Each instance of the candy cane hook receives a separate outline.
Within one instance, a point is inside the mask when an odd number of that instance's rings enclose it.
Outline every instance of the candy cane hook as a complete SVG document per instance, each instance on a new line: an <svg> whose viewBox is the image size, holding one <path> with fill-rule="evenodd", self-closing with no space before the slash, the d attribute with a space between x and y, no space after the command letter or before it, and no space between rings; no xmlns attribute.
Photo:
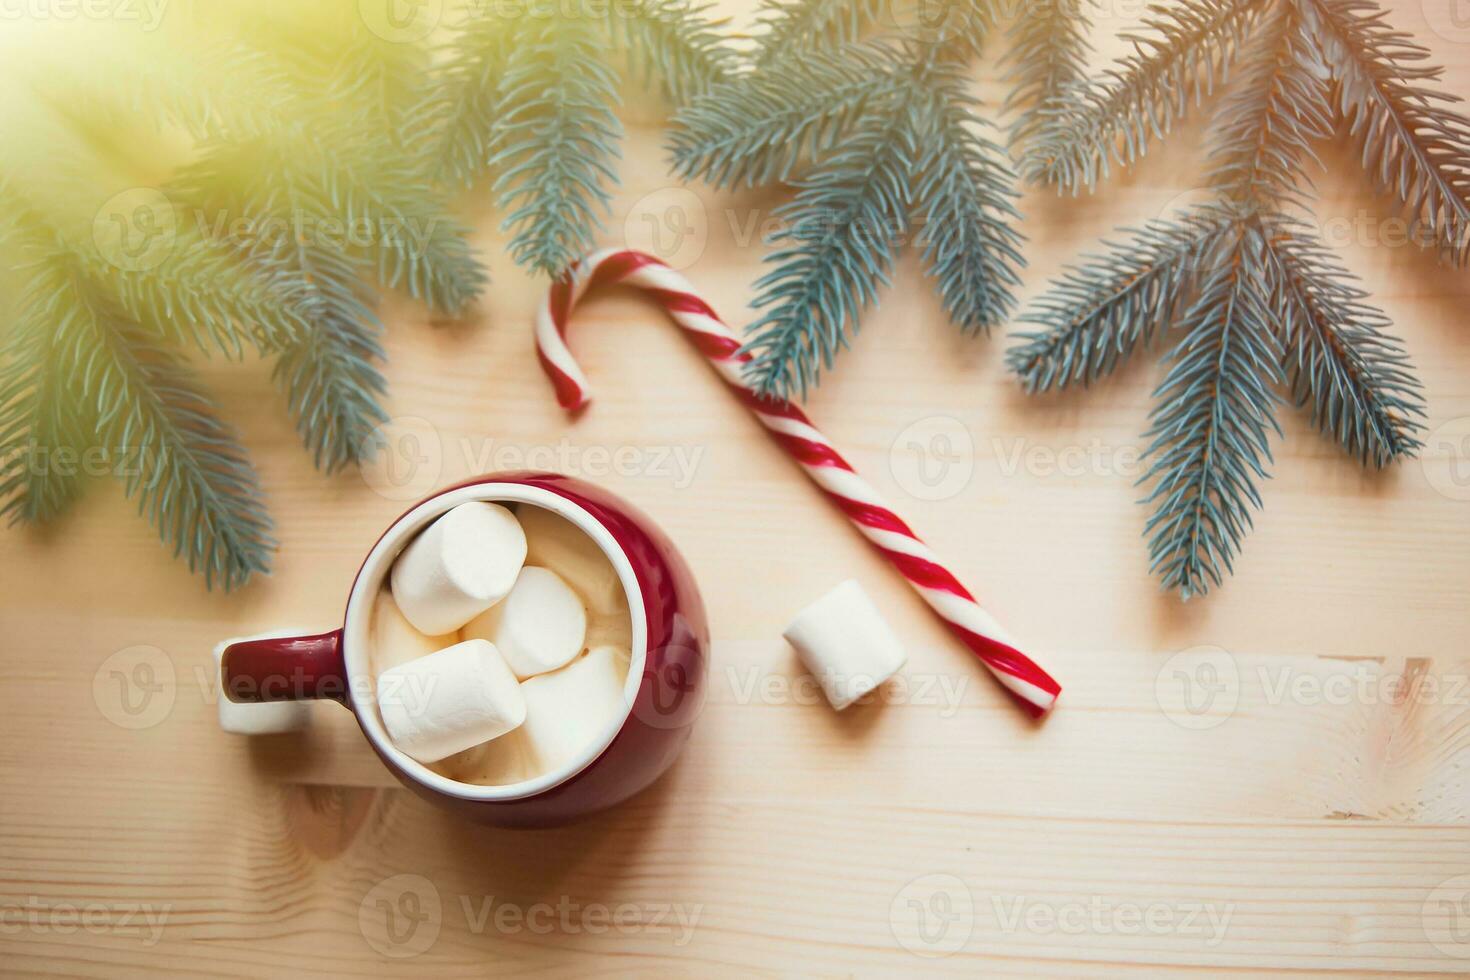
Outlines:
<svg viewBox="0 0 1470 980"><path fill-rule="evenodd" d="M592 254L575 265L568 276L554 284L536 316L537 356L564 408L575 411L588 403L588 382L564 341L571 310L589 291L602 284L632 285L651 293L709 361L729 387L826 496L889 561L947 625L1033 717L1042 717L1052 708L1060 692L1059 683L1019 650L1013 639L907 525L853 469L794 403L760 395L747 385L743 369L750 357L740 352L741 342L681 275L651 255L629 250L611 249Z"/></svg>

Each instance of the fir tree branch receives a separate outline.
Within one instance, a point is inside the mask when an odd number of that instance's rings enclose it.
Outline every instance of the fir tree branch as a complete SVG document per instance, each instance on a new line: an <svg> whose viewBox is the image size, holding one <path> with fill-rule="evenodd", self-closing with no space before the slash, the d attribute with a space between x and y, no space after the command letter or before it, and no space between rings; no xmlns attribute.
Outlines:
<svg viewBox="0 0 1470 980"><path fill-rule="evenodd" d="M1017 334L1020 343L1007 352L1008 365L1031 393L1078 384L1086 386L1116 369L1138 349L1149 347L1160 333L1170 328L1193 288L1196 278L1220 252L1223 243L1237 234L1238 215L1218 206L1204 206L1168 219L1155 219L1140 229L1127 229L1134 237L1124 242L1104 242L1112 251L1092 257L1085 265L1071 267L1022 317L1023 321L1041 326L1042 330Z"/></svg>
<svg viewBox="0 0 1470 980"><path fill-rule="evenodd" d="M594 231L602 228L598 211L605 211L612 197L605 185L617 183L613 166L622 129L611 108L618 103L615 77L599 57L600 39L591 25L579 20L522 25L515 50L511 50L502 84L501 116L487 160L495 174L493 188L506 215L503 226L514 231L509 249L516 261L554 277L592 248Z"/></svg>
<svg viewBox="0 0 1470 980"><path fill-rule="evenodd" d="M845 46L858 42L875 24L895 22L896 0L762 0L759 22L763 28L756 60L758 65L765 66L794 55L832 54Z"/></svg>
<svg viewBox="0 0 1470 980"><path fill-rule="evenodd" d="M1300 190L1313 186L1304 164L1321 165L1310 144L1331 134L1331 110L1324 64L1294 7L1280 2L1268 11L1255 35L1247 40L1241 59L1244 65L1214 115L1211 180L1235 201L1273 210L1285 202L1306 206Z"/></svg>
<svg viewBox="0 0 1470 980"><path fill-rule="evenodd" d="M298 311L307 285L298 275L278 263L260 262L249 268L242 266L230 250L198 232L186 214L181 216L176 238L160 265L144 270L124 269L102 258L83 253L77 256L93 279L104 284L137 327L170 344L190 344L203 351L216 350L230 357L242 356L247 338L255 349L268 354L279 350L310 328Z"/></svg>
<svg viewBox="0 0 1470 980"><path fill-rule="evenodd" d="M746 377L763 393L779 397L803 396L846 343L848 332L857 329L860 311L875 299L879 285L886 285L896 250L895 239L907 229L909 162L917 152L908 118L909 102L901 101L889 117L867 117L836 151L825 157L800 183L796 199L778 209L777 217L791 220L791 227L780 233L777 240L788 243L765 258L775 268L756 282L758 294L751 306L765 310L749 328L752 338L743 349L752 355Z"/></svg>
<svg viewBox="0 0 1470 980"><path fill-rule="evenodd" d="M269 571L271 522L264 509L261 490L245 453L231 429L214 416L212 403L200 392L175 354L154 341L101 300L92 287L63 257L39 267L24 317L32 321L27 330L52 333L53 354L61 365L54 376L69 387L66 397L95 408L99 446L137 463L125 476L125 487L177 557L182 554L191 570L203 572L208 588L217 582L227 591L245 583L255 573Z"/></svg>
<svg viewBox="0 0 1470 980"><path fill-rule="evenodd" d="M94 421L87 416L86 406L66 384L70 366L59 357L60 333L33 315L22 319L0 353L0 502L0 514L8 514L11 522L44 523L57 517L81 494L80 462L91 441L89 433Z"/></svg>
<svg viewBox="0 0 1470 980"><path fill-rule="evenodd" d="M282 351L272 376L286 396L298 430L319 469L331 473L369 457L376 449L375 430L388 417L378 403L387 386L375 363L385 357L379 341L382 326L370 307L371 295L363 283L363 266L342 253L301 245L295 249L295 260L313 285L307 308L314 328Z"/></svg>
<svg viewBox="0 0 1470 980"><path fill-rule="evenodd" d="M657 88L672 105L682 105L698 94L731 78L735 68L735 58L716 29L723 23L708 19L709 5L697 5L684 0L629 0L608 7L608 30L613 43L626 51L642 84Z"/></svg>
<svg viewBox="0 0 1470 980"><path fill-rule="evenodd" d="M1442 75L1440 67L1419 65L1429 52L1386 24L1379 6L1369 0L1295 0L1304 17L1313 27L1336 83L1339 113L1360 145L1362 162L1382 191L1395 195L1408 215L1431 232L1442 253L1461 265L1470 259L1470 118L1445 106L1459 99L1425 86Z"/></svg>
<svg viewBox="0 0 1470 980"><path fill-rule="evenodd" d="M405 288L410 295L446 315L458 315L482 292L488 277L467 242L469 228L451 216L444 196L425 184L417 164L387 145L353 160L321 160L318 181L312 188L342 217L348 228L366 232L368 246L362 250L376 263L378 280L389 288Z"/></svg>
<svg viewBox="0 0 1470 980"><path fill-rule="evenodd" d="M1010 132L1010 146L1023 149L1049 125L1057 106L1070 92L1085 89L1087 83L1086 62L1091 47L1086 38L1091 26L1085 7L1092 0L1030 0L1023 4L1010 30L1011 47L1001 62L1006 68L1004 78L1012 87L1005 104L1006 111L1021 110Z"/></svg>
<svg viewBox="0 0 1470 980"><path fill-rule="evenodd" d="M931 59L922 67L918 82L923 88L910 109L915 131L910 139L918 151L916 170L920 175L912 194L922 222L925 264L938 284L948 316L966 333L984 332L1010 315L1015 303L1013 289L1021 283L1017 270L1025 264L1019 250L1023 238L1009 222L1021 218L1014 204L1013 174L1003 161L1003 150L976 133L978 119L969 109L979 103L965 93L965 76L955 64Z"/></svg>
<svg viewBox="0 0 1470 980"><path fill-rule="evenodd" d="M1269 431L1281 432L1274 416L1278 398L1271 386L1280 380L1280 348L1270 324L1272 313L1264 277L1266 246L1257 232L1245 227L1201 280L1199 295L1183 319L1184 335L1170 356L1174 362L1158 390L1144 457L1151 461L1143 481L1155 484L1144 502L1154 507L1146 526L1152 570L1186 599L1221 583L1252 521L1251 510L1262 505L1255 481L1268 478Z"/></svg>
<svg viewBox="0 0 1470 980"><path fill-rule="evenodd" d="M431 88L418 114L424 121L422 141L429 147L431 173L442 182L467 186L488 164L500 115L505 73L513 50L518 47L519 21L483 15L469 18L461 25L449 50L437 84Z"/></svg>
<svg viewBox="0 0 1470 980"><path fill-rule="evenodd" d="M783 65L780 72L761 71L711 88L677 113L670 138L673 173L683 180L703 179L717 187L757 186L775 181L789 182L798 163L826 152L868 111L881 111L903 87L900 78L908 69L893 46L879 42L849 46L838 56L815 53Z"/></svg>
<svg viewBox="0 0 1470 980"><path fill-rule="evenodd" d="M1074 93L1073 97L1047 111L1048 123L1039 130L1033 150L1023 160L1025 178L1034 181L1047 181L1075 194L1108 173L1112 162L1128 167L1145 153L1151 138L1165 136L1186 113L1191 103L1197 104L1225 78L1242 41L1259 16L1265 0L1180 0L1172 5L1151 4L1146 33L1130 36L1135 48L1117 67L1108 69L1104 80Z"/></svg>
<svg viewBox="0 0 1470 980"><path fill-rule="evenodd" d="M386 416L378 401L387 387L374 362L384 358L379 339L383 328L373 309L373 296L365 279L368 263L326 236L327 222L342 218L319 183L315 162L288 138L281 147L260 141L220 146L181 173L176 185L180 194L201 206L239 217L241 232L228 241L245 267L281 269L306 285L294 310L311 328L282 347L274 376L286 394L300 434L319 467L330 473L367 456L374 448L373 433Z"/></svg>
<svg viewBox="0 0 1470 980"><path fill-rule="evenodd" d="M288 134L275 140L290 156L304 193L319 200L344 221L352 236L351 251L369 256L377 265L379 282L390 288L402 288L445 315L458 315L483 289L487 276L464 239L469 230L449 214L447 196L424 179L421 148L411 145L419 134L412 110L426 101L429 55L420 45L391 42L369 31L355 9L331 7L293 13L286 23L265 25L301 39L279 54L303 91L312 95L303 109L316 122L310 134Z"/></svg>
<svg viewBox="0 0 1470 980"><path fill-rule="evenodd" d="M1274 317L1282 342L1285 366L1297 405L1311 404L1313 424L1337 440L1350 455L1380 468L1421 448L1420 434L1425 413L1420 384L1414 376L1401 342L1387 332L1390 320L1365 302L1367 296L1355 279L1304 225L1280 217L1270 225L1268 242Z"/></svg>

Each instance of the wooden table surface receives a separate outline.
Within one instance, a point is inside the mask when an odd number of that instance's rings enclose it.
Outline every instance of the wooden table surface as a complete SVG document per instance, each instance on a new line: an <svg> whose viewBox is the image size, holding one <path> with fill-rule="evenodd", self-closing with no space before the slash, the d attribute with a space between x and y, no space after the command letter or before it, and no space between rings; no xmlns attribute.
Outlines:
<svg viewBox="0 0 1470 980"><path fill-rule="evenodd" d="M100 486L56 528L0 535L6 683L0 687L0 969L9 974L208 974L611 971L892 973L920 970L1059 975L1196 970L1455 972L1470 969L1470 336L1466 277L1381 234L1384 204L1339 153L1318 214L1405 338L1427 390L1430 434L1422 461L1367 473L1291 411L1237 575L1214 595L1184 605L1147 575L1136 461L1158 364L1146 358L1089 392L1028 400L1003 369L1004 336L965 341L947 323L911 255L809 407L814 418L1064 683L1062 706L1034 728L806 483L651 305L629 292L600 296L580 311L572 338L600 398L580 421L562 418L534 361L529 320L544 286L512 267L482 193L466 199L496 281L467 322L437 325L405 300L386 300L395 462L414 465L325 478L313 470L260 364L210 364L207 378L257 460L282 542L274 574L233 595L210 594L163 550L114 483ZM210 647L221 638L271 627L331 628L364 550L411 494L493 467L542 464L595 478L648 510L678 542L701 580L715 637L710 696L684 757L657 785L612 813L566 829L522 833L465 825L395 786L339 707L321 704L308 734L247 740L217 730ZM760 234L782 192L723 194L666 180L656 117L630 109L621 186L603 241L664 251L737 323L762 265ZM911 649L904 683L841 716L816 703L779 631L797 608L850 575L865 584ZM1155 215L1193 192L1201 128L1192 125L1140 167L1080 201L1027 194L1027 296L1115 226ZM1393 17L1449 64L1448 87L1470 94L1470 29L1438 0L1399 0ZM1142 7L1124 3L1102 13L1097 34L1104 57ZM990 64L975 68L982 92L996 93Z"/></svg>

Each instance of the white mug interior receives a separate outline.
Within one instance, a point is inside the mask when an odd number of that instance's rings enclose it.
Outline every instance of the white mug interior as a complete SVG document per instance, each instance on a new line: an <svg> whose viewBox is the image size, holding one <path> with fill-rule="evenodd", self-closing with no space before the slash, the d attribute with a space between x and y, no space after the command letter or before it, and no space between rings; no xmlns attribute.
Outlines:
<svg viewBox="0 0 1470 980"><path fill-rule="evenodd" d="M412 779L441 793L467 800L506 801L536 796L566 781L590 765L612 742L631 711L643 675L647 643L647 624L642 596L630 560L610 532L579 505L545 488L512 483L487 483L457 488L424 501L393 524L369 554L348 601L343 638L349 704L372 744ZM542 507L570 521L596 543L617 571L631 615L631 658L624 688L624 709L587 749L566 765L521 782L493 786L463 783L437 773L395 747L383 725L373 693L371 659L371 621L375 600L395 558L416 534L443 513L462 503L479 500Z"/></svg>

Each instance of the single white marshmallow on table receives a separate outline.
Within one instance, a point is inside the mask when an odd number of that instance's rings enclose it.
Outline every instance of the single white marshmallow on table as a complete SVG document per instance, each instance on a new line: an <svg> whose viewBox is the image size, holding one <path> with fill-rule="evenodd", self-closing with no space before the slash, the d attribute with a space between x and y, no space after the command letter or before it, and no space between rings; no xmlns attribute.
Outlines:
<svg viewBox="0 0 1470 980"><path fill-rule="evenodd" d="M528 564L554 569L579 594L594 614L603 615L614 613L623 605L624 599L622 584L612 563L591 537L570 521L547 509L523 504L516 512L527 539L528 552L526 560Z"/></svg>
<svg viewBox="0 0 1470 980"><path fill-rule="evenodd" d="M451 509L420 532L397 557L390 575L393 598L406 620L422 634L433 636L454 632L509 593L524 562L527 548L525 535L512 511L498 504L474 500Z"/></svg>
<svg viewBox="0 0 1470 980"><path fill-rule="evenodd" d="M527 704L515 677L491 642L474 638L390 669L378 676L376 693L380 715L393 743L406 754L422 763L435 762L516 729L525 721Z"/></svg>
<svg viewBox="0 0 1470 980"><path fill-rule="evenodd" d="M782 634L796 650L804 666L820 683L829 702L839 711L876 688L900 669L906 661L906 654L900 642L862 587L854 580L846 580L801 611Z"/></svg>
<svg viewBox="0 0 1470 980"><path fill-rule="evenodd" d="M587 751L598 737L622 717L626 710L624 686L629 660L629 652L613 646L600 646L556 671L535 676L520 684L526 703L525 722L519 731L527 743L535 771L540 774L562 767Z"/></svg>
<svg viewBox="0 0 1470 980"><path fill-rule="evenodd" d="M223 677L220 669L226 648L233 644L254 640L272 639L304 635L308 630L279 630L251 636L227 639L216 645L213 650L217 666L216 675L219 723L222 730L233 734L248 735L262 735L297 731L307 727L311 720L311 705L309 701L285 701L261 703L237 703L229 700L223 689Z"/></svg>
<svg viewBox="0 0 1470 980"><path fill-rule="evenodd" d="M580 598L557 573L539 566L525 565L507 597L470 621L463 629L463 638L478 638L492 641L518 678L522 680L565 666L582 650L587 628L586 610Z"/></svg>
<svg viewBox="0 0 1470 980"><path fill-rule="evenodd" d="M395 602L390 589L385 586L376 598L373 613L372 662L375 673L380 674L389 669L449 647L458 642L457 633L428 636L418 631L405 618Z"/></svg>

